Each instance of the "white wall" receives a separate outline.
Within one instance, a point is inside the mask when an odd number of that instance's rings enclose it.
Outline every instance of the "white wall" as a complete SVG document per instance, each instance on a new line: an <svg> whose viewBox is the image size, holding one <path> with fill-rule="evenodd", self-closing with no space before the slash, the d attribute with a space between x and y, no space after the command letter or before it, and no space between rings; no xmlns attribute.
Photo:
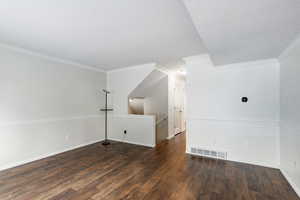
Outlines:
<svg viewBox="0 0 300 200"><path fill-rule="evenodd" d="M168 139L171 139L175 134L175 130L174 126L175 122L174 113L174 109L175 103L174 98L175 94L174 90L176 81L176 73L169 73L168 76Z"/></svg>
<svg viewBox="0 0 300 200"><path fill-rule="evenodd" d="M144 115L144 98L132 98L129 100L129 104L128 113L131 114Z"/></svg>
<svg viewBox="0 0 300 200"><path fill-rule="evenodd" d="M165 73L157 69L155 69L137 85L137 87L133 89L134 90L130 92L129 97L132 98L137 98L142 97L144 100L144 114L147 115L155 115L157 120L163 119L163 118L167 117L168 113L168 75Z"/></svg>
<svg viewBox="0 0 300 200"><path fill-rule="evenodd" d="M281 110L280 115L281 122L280 123L280 156L281 160L280 165L281 169L287 178L294 187L300 197L300 92L299 88L300 82L299 76L300 72L300 36L280 57L280 61L281 67L280 74L281 78L280 80L281 84L280 91L280 106Z"/></svg>
<svg viewBox="0 0 300 200"><path fill-rule="evenodd" d="M83 145L96 142L103 139L103 119L100 114L99 109L104 103L104 98L99 91L103 88L106 88L106 73L84 69L77 66L43 57L37 56L18 50L0 46L0 142L0 169L7 168Z"/></svg>
<svg viewBox="0 0 300 200"><path fill-rule="evenodd" d="M133 91L129 93L130 98L139 97L143 97L143 115L151 115L155 117L156 127L155 132L156 130L156 135L157 139L156 142L162 141L162 140L166 139L168 132L168 126L167 122L168 112L168 78L167 74L157 69L155 69L142 80ZM145 133L146 128L142 128L141 132L145 132L142 134L150 134L146 131ZM133 102L128 104L132 105ZM133 109L129 109L129 111L131 110Z"/></svg>
<svg viewBox="0 0 300 200"><path fill-rule="evenodd" d="M111 92L111 95L109 97L109 104L113 107L114 111L110 113L109 122L108 135L109 139L148 146L155 146L155 118L152 116L148 116L128 115L128 98L130 93L155 69L155 64L144 64L146 65L135 66L127 68L120 70L110 71L108 74L108 78L107 82L108 88ZM124 130L127 130L127 135L124 135Z"/></svg>
<svg viewBox="0 0 300 200"><path fill-rule="evenodd" d="M168 73L168 117L169 115L168 124L168 137L169 139L173 137L176 133L175 128L176 124L175 119L175 111L174 109L176 105L175 104L175 98L177 98L175 92L175 88L185 88L186 83L185 82L185 78L176 71L174 71ZM184 109L183 118L185 121L185 114L186 114ZM181 100L177 100L178 103ZM183 95L187 96L184 94L183 94ZM186 105L182 106L185 107L185 106Z"/></svg>
<svg viewBox="0 0 300 200"><path fill-rule="evenodd" d="M161 79L154 85L150 88L148 90L144 100L144 114L147 115L155 115L156 117L156 121L158 122L168 116L168 77L166 74L165 77Z"/></svg>
<svg viewBox="0 0 300 200"><path fill-rule="evenodd" d="M109 103L114 109L113 113L116 114L128 114L128 99L129 95L138 85L140 83L155 69L155 64L143 64L145 65L135 66L119 70L116 70L108 72L107 81L108 90L112 91L111 92L109 96Z"/></svg>
<svg viewBox="0 0 300 200"><path fill-rule="evenodd" d="M109 139L133 144L141 145L150 147L154 147L155 145L156 138L155 137L155 117L153 116L141 115L114 115L109 118L109 127L108 129L109 133L108 135ZM124 130L126 130L128 134L124 134Z"/></svg>
<svg viewBox="0 0 300 200"><path fill-rule="evenodd" d="M187 152L189 152L191 147L197 147L228 152L228 159L230 160L274 167L278 167L279 163L279 129L278 125L279 111L279 63L275 60L270 60L224 66L215 68L212 64L208 56L198 56L185 59L187 71ZM246 96L250 99L248 103L241 103L241 97Z"/></svg>

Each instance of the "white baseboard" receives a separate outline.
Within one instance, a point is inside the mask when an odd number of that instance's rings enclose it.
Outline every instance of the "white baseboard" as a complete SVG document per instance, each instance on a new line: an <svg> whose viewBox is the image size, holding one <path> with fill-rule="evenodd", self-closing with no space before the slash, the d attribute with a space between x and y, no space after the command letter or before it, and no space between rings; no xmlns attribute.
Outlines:
<svg viewBox="0 0 300 200"><path fill-rule="evenodd" d="M155 145L151 144L146 144L134 142L126 140L122 140L113 138L107 138L112 141L113 141L126 143L131 144L142 146L144 146L153 148L157 145L153 144Z"/></svg>
<svg viewBox="0 0 300 200"><path fill-rule="evenodd" d="M2 166L0 166L0 171L8 169L22 165L27 164L31 162L39 160L56 155L62 153L69 151L86 146L103 141L103 139L98 140L94 141L93 141L82 144L68 148L58 151L47 154L46 154L33 158L21 161L6 165Z"/></svg>
<svg viewBox="0 0 300 200"><path fill-rule="evenodd" d="M284 170L280 169L280 170L283 175L287 180L297 194L299 198L300 196L300 188L296 187L298 186L296 185L288 174L288 172L287 174Z"/></svg>
<svg viewBox="0 0 300 200"><path fill-rule="evenodd" d="M175 135L171 135L167 137L168 140L172 139Z"/></svg>

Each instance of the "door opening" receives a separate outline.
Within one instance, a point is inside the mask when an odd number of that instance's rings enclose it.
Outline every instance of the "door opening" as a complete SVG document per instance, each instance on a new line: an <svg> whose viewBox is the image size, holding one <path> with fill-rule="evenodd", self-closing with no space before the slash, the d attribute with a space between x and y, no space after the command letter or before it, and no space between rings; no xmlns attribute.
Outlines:
<svg viewBox="0 0 300 200"><path fill-rule="evenodd" d="M174 135L176 135L185 131L186 127L185 110L186 105L185 90L185 75L184 77L181 71L179 71L176 75L175 79L174 90Z"/></svg>

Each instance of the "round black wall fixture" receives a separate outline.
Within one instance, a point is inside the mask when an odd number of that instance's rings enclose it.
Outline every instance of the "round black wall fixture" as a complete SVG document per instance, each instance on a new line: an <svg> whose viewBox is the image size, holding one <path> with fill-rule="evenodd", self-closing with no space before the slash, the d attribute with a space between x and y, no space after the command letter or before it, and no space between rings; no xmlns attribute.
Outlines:
<svg viewBox="0 0 300 200"><path fill-rule="evenodd" d="M241 101L244 103L248 102L248 98L247 97L243 97L242 96Z"/></svg>

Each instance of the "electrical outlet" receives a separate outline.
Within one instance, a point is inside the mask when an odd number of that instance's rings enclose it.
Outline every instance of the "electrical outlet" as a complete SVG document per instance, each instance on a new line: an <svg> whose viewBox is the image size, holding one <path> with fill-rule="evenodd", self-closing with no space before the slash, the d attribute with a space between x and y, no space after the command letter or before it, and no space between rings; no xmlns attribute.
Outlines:
<svg viewBox="0 0 300 200"><path fill-rule="evenodd" d="M127 130L124 130L124 134L127 134Z"/></svg>

